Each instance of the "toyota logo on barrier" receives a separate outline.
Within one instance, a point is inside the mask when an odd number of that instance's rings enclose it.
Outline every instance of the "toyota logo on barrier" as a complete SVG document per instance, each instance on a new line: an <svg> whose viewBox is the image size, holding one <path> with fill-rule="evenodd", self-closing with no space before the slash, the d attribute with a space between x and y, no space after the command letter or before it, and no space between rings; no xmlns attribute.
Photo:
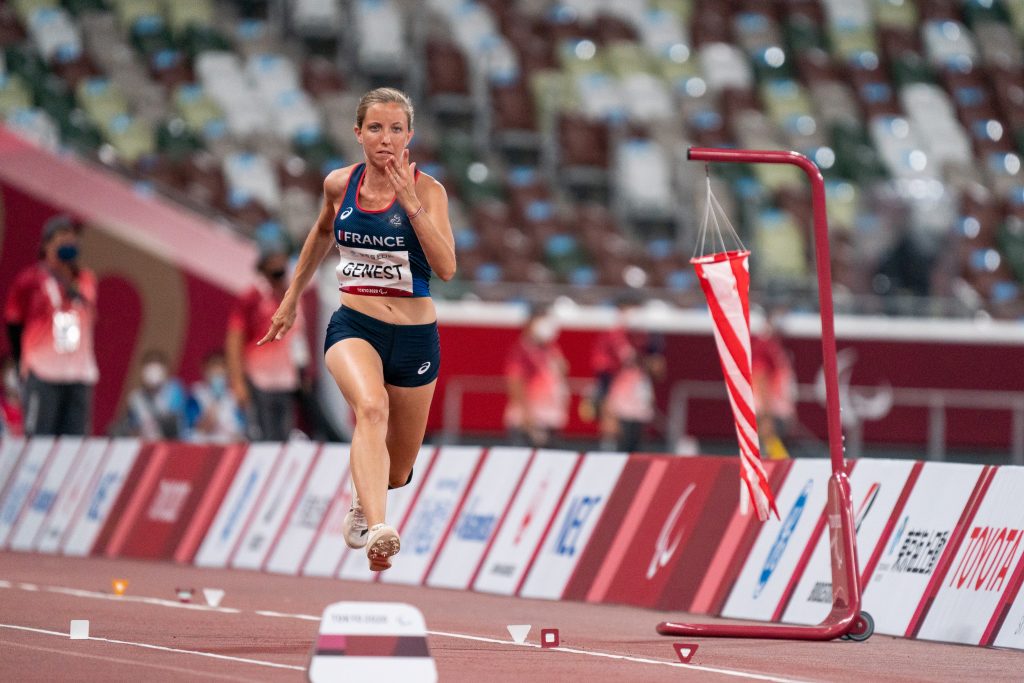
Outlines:
<svg viewBox="0 0 1024 683"><path fill-rule="evenodd" d="M661 529L655 545L655 550L648 567L646 574L648 580L652 579L659 570L667 565L677 550L685 530L685 525L681 526L670 542L669 535L675 527L690 496L696 488L696 484L691 482L683 492L668 515Z"/></svg>

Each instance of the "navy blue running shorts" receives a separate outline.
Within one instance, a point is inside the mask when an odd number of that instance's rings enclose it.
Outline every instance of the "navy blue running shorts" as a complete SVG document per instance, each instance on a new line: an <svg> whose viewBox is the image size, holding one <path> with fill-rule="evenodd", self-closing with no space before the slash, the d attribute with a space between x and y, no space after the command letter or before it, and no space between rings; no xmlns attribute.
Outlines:
<svg viewBox="0 0 1024 683"><path fill-rule="evenodd" d="M440 364L440 345L437 324L400 325L387 323L347 307L343 306L333 313L327 328L324 349L325 354L333 345L345 339L356 338L365 340L376 350L382 361L385 384L402 387L416 387L428 384L437 378Z"/></svg>

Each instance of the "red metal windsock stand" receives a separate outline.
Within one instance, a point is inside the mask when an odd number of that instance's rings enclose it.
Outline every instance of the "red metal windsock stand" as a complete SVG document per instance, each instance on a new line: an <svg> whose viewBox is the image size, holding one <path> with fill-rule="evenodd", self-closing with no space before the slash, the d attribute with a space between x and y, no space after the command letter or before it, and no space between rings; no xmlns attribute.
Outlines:
<svg viewBox="0 0 1024 683"><path fill-rule="evenodd" d="M814 242L822 334L823 371L825 384L828 439L832 470L828 488L827 516L830 539L832 579L832 610L823 622L815 626L764 624L698 624L663 622L657 626L658 633L671 636L761 638L804 640L830 640L841 637L863 641L873 632L873 622L868 614L862 613L854 518L841 429L830 263L830 255L824 184L820 171L812 161L796 152L698 148L689 148L688 160L709 162L792 164L801 168L809 178L812 191Z"/></svg>

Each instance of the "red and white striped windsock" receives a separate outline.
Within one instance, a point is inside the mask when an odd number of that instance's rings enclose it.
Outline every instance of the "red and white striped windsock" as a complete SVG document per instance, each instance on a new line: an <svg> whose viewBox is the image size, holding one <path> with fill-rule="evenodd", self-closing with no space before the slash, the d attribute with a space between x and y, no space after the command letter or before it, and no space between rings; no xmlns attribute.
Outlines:
<svg viewBox="0 0 1024 683"><path fill-rule="evenodd" d="M740 452L741 467L740 474L761 521L766 521L771 511L779 516L771 490L761 461L751 377L751 341L749 317L749 250L716 253L691 259L706 297L712 317L716 343L733 413Z"/></svg>

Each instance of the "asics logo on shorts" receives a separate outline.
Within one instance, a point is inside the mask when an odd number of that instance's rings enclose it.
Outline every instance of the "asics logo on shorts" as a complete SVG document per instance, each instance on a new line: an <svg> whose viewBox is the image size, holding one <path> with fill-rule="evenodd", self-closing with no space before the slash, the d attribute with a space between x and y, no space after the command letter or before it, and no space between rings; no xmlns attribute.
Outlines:
<svg viewBox="0 0 1024 683"><path fill-rule="evenodd" d="M422 375L426 373L431 367L431 362L426 362L418 369L417 374Z"/></svg>
<svg viewBox="0 0 1024 683"><path fill-rule="evenodd" d="M346 207L339 216L340 220L344 220L351 215L353 211L353 207Z"/></svg>

